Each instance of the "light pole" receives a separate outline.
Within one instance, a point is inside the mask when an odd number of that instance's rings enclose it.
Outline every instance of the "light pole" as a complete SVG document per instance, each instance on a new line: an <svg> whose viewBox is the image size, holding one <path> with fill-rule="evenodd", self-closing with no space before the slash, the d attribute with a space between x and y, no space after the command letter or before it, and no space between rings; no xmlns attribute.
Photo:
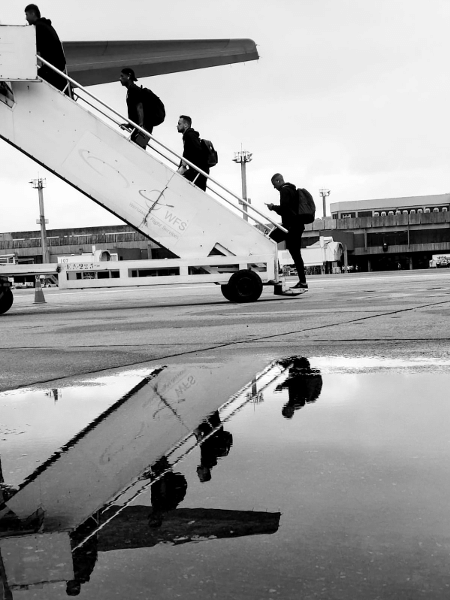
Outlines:
<svg viewBox="0 0 450 600"><path fill-rule="evenodd" d="M325 219L326 215L326 196L327 198L330 194L331 193L329 189L321 189L319 190L321 197L322 195L323 207L323 216Z"/></svg>
<svg viewBox="0 0 450 600"><path fill-rule="evenodd" d="M250 204L250 199L247 198L247 193L246 170L246 164L252 160L252 154L245 150L240 151L235 153L234 162L240 163L241 167L242 191L242 198ZM248 206L241 202L242 207L245 212L243 215L244 220L248 221Z"/></svg>
<svg viewBox="0 0 450 600"><path fill-rule="evenodd" d="M49 262L49 257L47 245L46 224L49 221L45 219L44 208L43 189L46 184L46 179L39 178L30 181L32 187L38 190L40 217L35 223L40 224L41 234L42 260L44 264Z"/></svg>

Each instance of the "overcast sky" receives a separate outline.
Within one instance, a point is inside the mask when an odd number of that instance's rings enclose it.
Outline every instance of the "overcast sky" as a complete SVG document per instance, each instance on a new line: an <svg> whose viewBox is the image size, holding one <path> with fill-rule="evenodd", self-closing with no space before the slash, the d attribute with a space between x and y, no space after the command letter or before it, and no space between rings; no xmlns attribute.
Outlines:
<svg viewBox="0 0 450 600"><path fill-rule="evenodd" d="M139 82L152 88L166 103L167 121L155 130L156 137L179 152L183 141L175 129L179 114L191 114L194 128L213 141L219 153L219 163L211 175L236 192L241 190L240 169L231 159L241 146L253 153L253 160L248 166L248 194L259 209L264 209L264 203L278 200L269 178L279 170L287 180L312 192L321 217L320 187L331 189L330 202L443 193L450 192L449 177L450 154L448 106L450 91L448 68L448 38L450 27L450 2L446 0L188 0L166 0L163 4L140 0L79 0L75 3L58 0L38 1L42 15L51 19L62 40L106 40L220 38L251 37L258 45L260 61L148 78ZM37 193L28 182L38 176L46 178L45 207L50 228L108 225L121 223L116 218L0 140L1 232L37 229L38 208ZM125 114L125 91L118 82L90 89ZM24 2L12 1L1 3L0 20L1 24L24 24Z"/></svg>

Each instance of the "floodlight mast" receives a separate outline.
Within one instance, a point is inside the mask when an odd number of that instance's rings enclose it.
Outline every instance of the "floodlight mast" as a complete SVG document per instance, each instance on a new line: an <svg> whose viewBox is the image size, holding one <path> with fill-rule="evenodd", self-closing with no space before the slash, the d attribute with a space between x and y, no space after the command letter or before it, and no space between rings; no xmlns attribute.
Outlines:
<svg viewBox="0 0 450 600"><path fill-rule="evenodd" d="M35 223L40 224L41 234L42 260L43 264L49 263L49 256L47 244L46 224L49 221L45 219L44 206L43 189L46 185L46 180L41 178L30 180L32 187L38 190L39 205L40 213L40 218Z"/></svg>
<svg viewBox="0 0 450 600"><path fill-rule="evenodd" d="M252 160L252 153L241 149L241 151L235 153L234 162L240 163L241 167L242 191L242 198L250 204L251 202L247 195L246 165L246 164ZM241 202L242 209L246 212L243 215L243 219L248 221L248 206Z"/></svg>
<svg viewBox="0 0 450 600"><path fill-rule="evenodd" d="M328 189L321 189L319 190L321 197L322 195L323 209L323 216L325 219L326 215L326 196L327 198L330 194L332 192Z"/></svg>

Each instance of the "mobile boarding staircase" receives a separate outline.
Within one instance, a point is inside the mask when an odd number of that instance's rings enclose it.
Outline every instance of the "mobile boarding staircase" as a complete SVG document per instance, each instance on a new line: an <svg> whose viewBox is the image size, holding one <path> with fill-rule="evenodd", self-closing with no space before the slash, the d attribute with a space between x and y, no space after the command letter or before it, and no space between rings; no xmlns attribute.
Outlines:
<svg viewBox="0 0 450 600"><path fill-rule="evenodd" d="M119 127L122 123L146 133L137 124L122 116L68 76L60 72L44 60L38 59L67 79L66 92L61 92L37 76L35 36L34 27L0 26L0 137L146 236L179 257L173 259L64 264L59 265L59 286L65 288L117 287L127 285L149 285L174 283L211 282L220 284L224 298L236 302L254 302L260 297L265 282L278 284L275 289L280 293L276 243L241 216L251 210L252 221L263 224L259 217L283 229L241 198L208 176L208 193L204 192L176 172L181 157L152 136L148 151L131 142L129 133ZM0 275L0 315L11 307L13 299L6 275L13 275L2 268ZM48 273L55 272L56 265L48 265Z"/></svg>

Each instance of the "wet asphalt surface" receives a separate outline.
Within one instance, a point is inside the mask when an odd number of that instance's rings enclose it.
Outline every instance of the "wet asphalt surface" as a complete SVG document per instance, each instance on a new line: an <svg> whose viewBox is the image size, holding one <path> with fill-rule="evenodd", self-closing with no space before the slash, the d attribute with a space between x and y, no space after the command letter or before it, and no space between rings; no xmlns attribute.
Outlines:
<svg viewBox="0 0 450 600"><path fill-rule="evenodd" d="M0 525L0 567L4 598L56 599L72 595L88 598L406 598L449 598L449 551L449 366L447 314L450 307L450 280L446 271L310 279L311 291L300 299L277 300L266 290L262 300L249 306L224 303L215 287L64 293L50 289L45 306L30 305L31 293L17 294L14 308L1 321L0 455L2 471Z"/></svg>

